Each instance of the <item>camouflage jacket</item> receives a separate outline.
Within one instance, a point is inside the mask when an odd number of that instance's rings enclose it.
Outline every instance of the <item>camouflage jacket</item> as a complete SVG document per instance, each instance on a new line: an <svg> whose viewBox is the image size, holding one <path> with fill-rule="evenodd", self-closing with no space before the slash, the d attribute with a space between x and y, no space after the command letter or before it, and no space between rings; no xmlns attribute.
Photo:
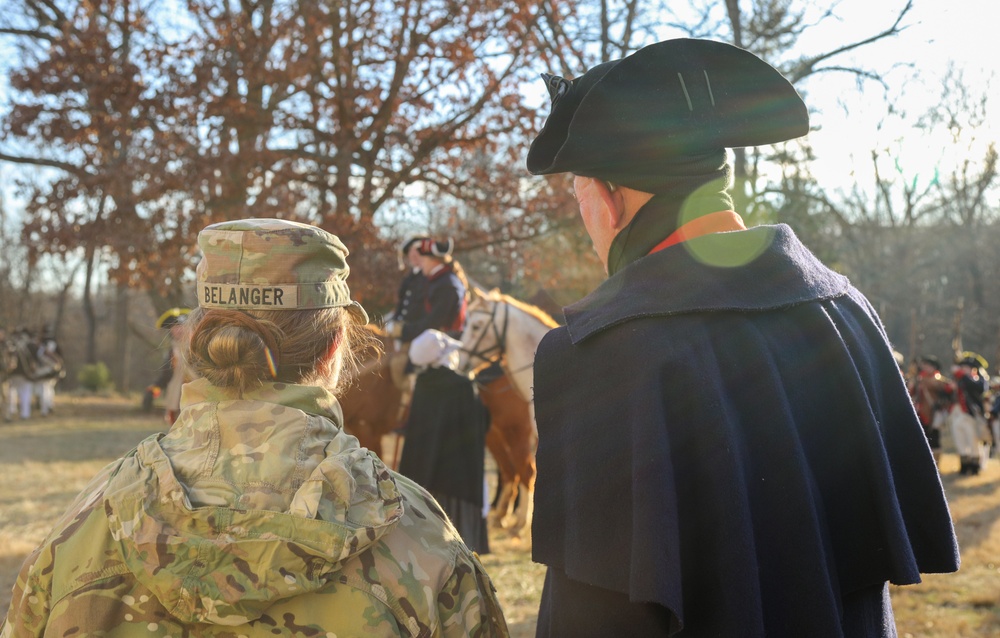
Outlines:
<svg viewBox="0 0 1000 638"><path fill-rule="evenodd" d="M11 608L0 636L340 636L507 636L507 630L492 584L475 555L467 549L437 503L419 486L386 468L380 460L339 428L340 408L333 396L318 388L273 384L237 401L201 379L185 386L182 413L171 431L143 440L134 451L106 467L76 500L42 545L26 559L15 586Z"/></svg>

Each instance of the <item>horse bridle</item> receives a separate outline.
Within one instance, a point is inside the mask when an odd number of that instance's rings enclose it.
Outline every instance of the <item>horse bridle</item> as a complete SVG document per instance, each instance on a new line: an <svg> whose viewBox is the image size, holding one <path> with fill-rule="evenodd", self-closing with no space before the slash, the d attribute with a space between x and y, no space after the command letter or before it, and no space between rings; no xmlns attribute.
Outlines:
<svg viewBox="0 0 1000 638"><path fill-rule="evenodd" d="M509 313L509 309L506 304L502 304L498 301L492 301L488 328L480 333L471 348L461 348L469 357L471 361L474 357L490 364L499 362L504 357ZM496 344L481 351L479 348L483 340L491 329L496 338ZM504 305L504 313L502 330L497 328L496 319L497 307ZM473 313L477 312L487 314L485 310L472 310ZM496 351L496 357L491 356Z"/></svg>

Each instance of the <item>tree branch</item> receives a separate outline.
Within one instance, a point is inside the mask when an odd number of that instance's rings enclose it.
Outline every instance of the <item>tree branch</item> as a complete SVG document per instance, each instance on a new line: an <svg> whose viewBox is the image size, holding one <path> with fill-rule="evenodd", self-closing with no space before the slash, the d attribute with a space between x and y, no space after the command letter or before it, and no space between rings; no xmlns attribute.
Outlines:
<svg viewBox="0 0 1000 638"><path fill-rule="evenodd" d="M891 26L880 32L868 37L836 48L830 51L802 60L787 74L790 81L794 84L817 71L816 66L820 63L831 58L878 41L901 33L906 27L900 26L904 18L913 7L913 0L907 0L907 4L902 9Z"/></svg>
<svg viewBox="0 0 1000 638"><path fill-rule="evenodd" d="M97 175L81 167L65 162L42 158L35 158L12 155L0 152L0 161L4 161L16 164L23 164L41 166L60 169L75 176L84 177L93 177Z"/></svg>

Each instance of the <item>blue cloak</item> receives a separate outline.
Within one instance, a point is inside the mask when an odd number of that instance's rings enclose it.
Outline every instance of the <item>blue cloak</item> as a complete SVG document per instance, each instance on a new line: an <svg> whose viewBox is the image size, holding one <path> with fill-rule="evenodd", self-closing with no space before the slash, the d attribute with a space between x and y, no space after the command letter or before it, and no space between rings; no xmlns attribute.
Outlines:
<svg viewBox="0 0 1000 638"><path fill-rule="evenodd" d="M567 325L548 334L538 349L535 367L535 403L539 437L532 559L549 567L539 622L539 635L581 635L784 636L894 635L885 583L917 583L922 572L949 572L958 569L957 542L937 470L881 324L870 304L846 279L823 266L784 225L704 236L636 260L566 311ZM705 263L714 259L737 261L745 254L750 263L725 267Z"/></svg>

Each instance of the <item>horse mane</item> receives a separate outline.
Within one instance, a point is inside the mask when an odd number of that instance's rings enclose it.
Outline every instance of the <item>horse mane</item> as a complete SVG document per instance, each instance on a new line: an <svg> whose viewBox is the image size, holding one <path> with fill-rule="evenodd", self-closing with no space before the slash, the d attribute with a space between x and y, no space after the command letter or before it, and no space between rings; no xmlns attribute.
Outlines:
<svg viewBox="0 0 1000 638"><path fill-rule="evenodd" d="M491 301L501 301L510 305L528 314L550 328L558 328L560 324L556 321L547 313L540 308L500 292L496 288L490 291L482 293L485 298Z"/></svg>

